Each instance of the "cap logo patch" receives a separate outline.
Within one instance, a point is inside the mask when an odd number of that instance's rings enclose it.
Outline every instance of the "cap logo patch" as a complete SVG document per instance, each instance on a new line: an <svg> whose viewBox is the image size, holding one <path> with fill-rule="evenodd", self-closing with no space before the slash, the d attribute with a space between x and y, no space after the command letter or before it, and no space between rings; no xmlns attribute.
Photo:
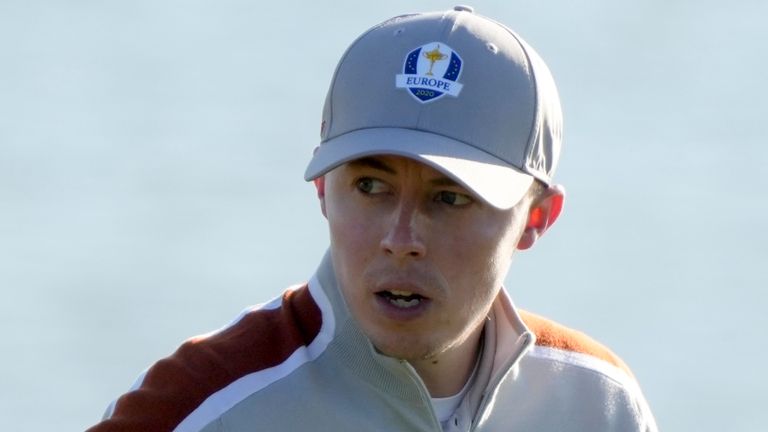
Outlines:
<svg viewBox="0 0 768 432"><path fill-rule="evenodd" d="M462 66L462 61L458 54L447 45L439 42L433 42L418 47L407 54L403 68L403 74L396 74L396 87L406 89L415 99L421 103L431 102L441 98L447 94L454 97L458 96L463 86L458 80Z"/></svg>

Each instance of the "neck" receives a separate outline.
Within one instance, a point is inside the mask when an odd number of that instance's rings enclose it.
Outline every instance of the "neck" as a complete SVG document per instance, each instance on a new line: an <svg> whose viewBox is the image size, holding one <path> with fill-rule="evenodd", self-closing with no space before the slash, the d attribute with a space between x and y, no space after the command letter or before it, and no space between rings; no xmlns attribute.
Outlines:
<svg viewBox="0 0 768 432"><path fill-rule="evenodd" d="M437 355L427 358L409 361L423 381L432 397L450 397L460 392L471 375L477 359L483 326L481 325L472 332L469 337L462 342Z"/></svg>

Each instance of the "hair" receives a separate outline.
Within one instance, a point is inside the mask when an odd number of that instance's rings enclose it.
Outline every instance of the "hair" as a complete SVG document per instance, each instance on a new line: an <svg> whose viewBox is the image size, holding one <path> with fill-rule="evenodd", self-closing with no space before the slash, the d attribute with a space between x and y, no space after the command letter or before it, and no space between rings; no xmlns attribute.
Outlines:
<svg viewBox="0 0 768 432"><path fill-rule="evenodd" d="M534 178L534 180L527 193L526 197L528 198L529 202L533 202L541 196L541 195L548 187L543 181Z"/></svg>
<svg viewBox="0 0 768 432"><path fill-rule="evenodd" d="M546 190L548 187L545 183L539 180L534 178L534 180L526 193L514 207L518 212L528 212L533 204L535 203Z"/></svg>

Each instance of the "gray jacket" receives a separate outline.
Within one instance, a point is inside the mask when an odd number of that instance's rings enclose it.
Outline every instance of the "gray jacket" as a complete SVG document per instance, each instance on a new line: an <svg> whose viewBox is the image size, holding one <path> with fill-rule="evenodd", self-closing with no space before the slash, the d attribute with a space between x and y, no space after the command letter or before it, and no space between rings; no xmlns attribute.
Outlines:
<svg viewBox="0 0 768 432"><path fill-rule="evenodd" d="M248 309L230 325L214 333L188 340L171 356L156 363L143 374L131 390L111 405L103 421L88 432L125 431L231 432L258 431L435 431L591 431L657 431L654 419L634 378L620 359L588 337L543 318L516 309L502 289L486 322L481 359L468 392L443 430L436 417L426 387L409 363L379 354L354 323L337 288L330 257L326 256L312 280L307 285L290 288L283 296L270 303Z"/></svg>

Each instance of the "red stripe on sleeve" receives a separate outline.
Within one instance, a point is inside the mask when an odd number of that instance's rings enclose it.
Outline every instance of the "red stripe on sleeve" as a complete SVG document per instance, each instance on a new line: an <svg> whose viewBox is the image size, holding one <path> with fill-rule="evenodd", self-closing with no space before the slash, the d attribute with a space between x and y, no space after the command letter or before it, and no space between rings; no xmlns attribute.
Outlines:
<svg viewBox="0 0 768 432"><path fill-rule="evenodd" d="M526 325L536 336L536 345L575 352L592 356L607 362L623 370L631 377L634 377L627 365L616 355L608 348L581 332L571 329L553 321L543 317L526 311L520 310L520 315Z"/></svg>
<svg viewBox="0 0 768 432"><path fill-rule="evenodd" d="M159 361L149 369L140 387L120 397L110 418L91 428L86 432L122 432L171 431L209 396L245 375L278 365L285 360L299 347L309 345L319 333L322 322L321 314L306 285L294 291L288 291L283 295L281 307L273 310L258 310L248 313L232 326L210 336L189 339L172 355Z"/></svg>

